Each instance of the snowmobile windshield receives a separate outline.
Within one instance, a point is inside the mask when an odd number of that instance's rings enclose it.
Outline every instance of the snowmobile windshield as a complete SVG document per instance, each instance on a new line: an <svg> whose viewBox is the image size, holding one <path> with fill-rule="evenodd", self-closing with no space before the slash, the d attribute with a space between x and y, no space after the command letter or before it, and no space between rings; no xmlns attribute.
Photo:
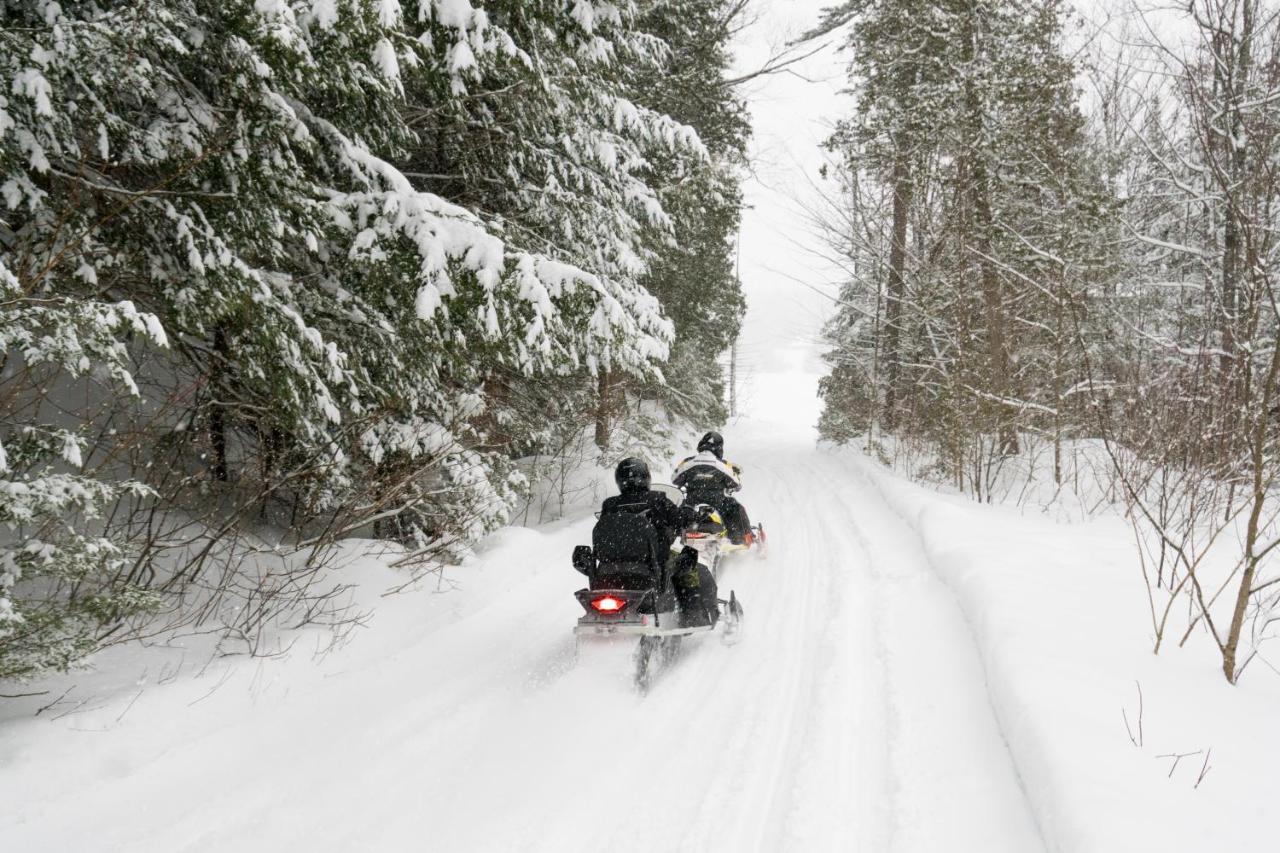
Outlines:
<svg viewBox="0 0 1280 853"><path fill-rule="evenodd" d="M667 497L670 501L678 506L684 501L684 495L680 488L673 485L664 483L653 483L650 487L651 491L659 492Z"/></svg>

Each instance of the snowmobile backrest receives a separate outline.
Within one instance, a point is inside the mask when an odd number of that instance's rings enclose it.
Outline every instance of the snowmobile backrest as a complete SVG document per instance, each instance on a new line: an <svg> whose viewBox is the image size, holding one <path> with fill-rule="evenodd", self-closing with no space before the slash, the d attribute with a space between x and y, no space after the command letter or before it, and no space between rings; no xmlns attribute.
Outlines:
<svg viewBox="0 0 1280 853"><path fill-rule="evenodd" d="M658 534L645 513L611 512L601 516L593 531L593 550L601 571L607 566L619 564L643 566L656 575L658 567L657 554Z"/></svg>

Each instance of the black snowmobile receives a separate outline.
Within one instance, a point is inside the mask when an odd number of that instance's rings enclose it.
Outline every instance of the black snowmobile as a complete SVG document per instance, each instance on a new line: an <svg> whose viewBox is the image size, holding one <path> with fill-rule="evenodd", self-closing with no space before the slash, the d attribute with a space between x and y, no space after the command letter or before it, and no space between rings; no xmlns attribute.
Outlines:
<svg viewBox="0 0 1280 853"><path fill-rule="evenodd" d="M675 658L684 636L712 632L722 626L725 643L735 642L741 631L742 609L733 591L727 600L718 600L718 610L695 596L679 594L672 576L689 568L688 562L700 561L713 572L717 567L705 562L694 548L683 548L670 566L667 554L655 554L645 517L638 515L614 514L602 517L593 531L593 546L578 546L573 553L573 566L588 578L589 586L574 593L584 612L574 630L580 642L593 638L640 638L634 653L635 683L641 691L646 690L656 669ZM683 497L674 486L657 485L653 488L670 492L674 503Z"/></svg>

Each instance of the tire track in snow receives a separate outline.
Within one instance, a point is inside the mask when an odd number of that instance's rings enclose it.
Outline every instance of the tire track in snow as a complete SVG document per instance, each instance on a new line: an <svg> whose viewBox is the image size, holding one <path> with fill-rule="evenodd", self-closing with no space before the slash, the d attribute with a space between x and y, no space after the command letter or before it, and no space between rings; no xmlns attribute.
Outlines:
<svg viewBox="0 0 1280 853"><path fill-rule="evenodd" d="M824 572L827 576L824 602L826 613L820 644L819 683L814 686L813 717L805 753L799 758L806 770L792 795L786 843L780 849L808 850L829 846L840 849L890 850L882 781L887 762L883 692L883 669L875 653L878 610L874 585L869 580L869 552L852 527L846 530L838 510L850 511L844 501L830 502L834 491L823 486L834 482L829 469L809 446L792 475L802 476L810 486L810 505L805 507L805 534L811 556L802 570Z"/></svg>
<svg viewBox="0 0 1280 853"><path fill-rule="evenodd" d="M973 626L951 587L936 569L918 529L889 499L878 478L867 470L868 461L862 460L857 465L859 475L874 493L886 511L891 513L900 529L909 535L921 561L935 582L945 588L956 610L961 616L969 639L983 672L982 685L987 707L997 727L1007 760L1023 799L1023 803L1034 826L1039 844L1037 849L1047 849L1048 845L1037 818L1027 786L1004 731L999 711L992 697L985 661L979 651L977 637Z"/></svg>
<svg viewBox="0 0 1280 853"><path fill-rule="evenodd" d="M874 658L873 601L865 551L832 521L825 461L817 457L807 435L793 444L779 444L776 435L749 444L744 460L752 472L752 513L776 531L767 564L742 566L752 585L735 584L744 592L750 643L731 651L726 673L730 694L755 704L750 715L738 721L726 715L727 747L733 759L711 783L698 820L681 850L737 850L887 849L882 796L885 771L881 671Z"/></svg>
<svg viewBox="0 0 1280 853"><path fill-rule="evenodd" d="M791 531L801 529L799 524L783 524L784 538L767 563L749 567L756 576L755 593L743 605L752 607L759 625L753 632L755 649L751 660L738 663L739 669L754 663L752 701L754 713L739 733L737 770L732 771L740 785L737 807L738 819L729 823L733 829L722 838L727 850L776 850L785 833L790 810L787 794L793 789L799 769L797 758L803 746L813 701L816 638L813 628L819 624L820 604L828 578L822 573L797 569L812 563L806 536L790 540ZM760 490L784 499L774 501L770 511L792 521L805 516L793 482L773 474L773 488ZM762 464L762 474L770 471Z"/></svg>
<svg viewBox="0 0 1280 853"><path fill-rule="evenodd" d="M952 591L934 573L917 534L887 502L859 459L842 463L845 475L842 501L848 506L853 495L861 512L849 512L849 520L869 549L883 604L886 695L889 704L890 764L893 795L892 851L1008 851L1016 853L1046 849L987 691L986 674L970 627Z"/></svg>
<svg viewBox="0 0 1280 853"><path fill-rule="evenodd" d="M684 850L755 850L762 837L771 835L778 820L773 798L789 767L787 743L793 730L789 712L796 692L804 687L805 635L786 629L787 614L806 613L812 605L807 585L793 586L786 595L765 597L776 586L771 577L785 557L787 548L777 548L764 563L737 557L727 560L721 588L738 590L746 610L746 630L743 641L695 671L678 673L682 677L703 680L712 675L706 669L715 666L714 693L700 696L700 723L718 744L704 759L715 762L717 772L706 780L697 810L678 848ZM772 506L758 504L753 510L761 519L794 499L789 484L782 483Z"/></svg>

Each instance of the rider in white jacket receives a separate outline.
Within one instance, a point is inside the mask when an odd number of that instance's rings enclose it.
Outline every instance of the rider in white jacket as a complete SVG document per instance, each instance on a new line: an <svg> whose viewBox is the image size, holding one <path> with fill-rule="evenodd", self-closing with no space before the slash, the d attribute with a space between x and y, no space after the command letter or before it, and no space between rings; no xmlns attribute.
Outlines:
<svg viewBox="0 0 1280 853"><path fill-rule="evenodd" d="M723 437L713 430L704 435L697 446L698 453L683 460L676 468L673 479L675 485L684 489L686 494L686 504L705 504L715 507L723 518L731 541L737 544L751 544L753 538L747 512L730 493L741 489L741 468L723 459Z"/></svg>

